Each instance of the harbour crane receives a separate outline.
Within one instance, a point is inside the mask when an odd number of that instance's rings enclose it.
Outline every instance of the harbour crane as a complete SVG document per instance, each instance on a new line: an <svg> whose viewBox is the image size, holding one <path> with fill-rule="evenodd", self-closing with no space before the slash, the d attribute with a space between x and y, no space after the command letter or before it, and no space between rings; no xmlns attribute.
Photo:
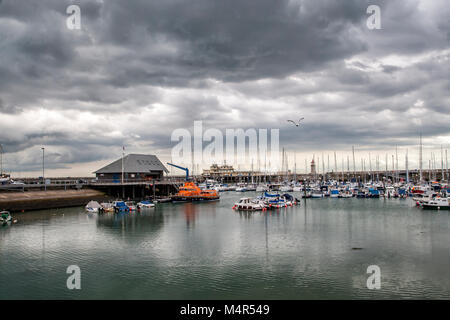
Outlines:
<svg viewBox="0 0 450 320"><path fill-rule="evenodd" d="M174 167L185 171L186 173L186 181L189 181L189 170L190 169L186 168L170 163L166 163L169 165Z"/></svg>

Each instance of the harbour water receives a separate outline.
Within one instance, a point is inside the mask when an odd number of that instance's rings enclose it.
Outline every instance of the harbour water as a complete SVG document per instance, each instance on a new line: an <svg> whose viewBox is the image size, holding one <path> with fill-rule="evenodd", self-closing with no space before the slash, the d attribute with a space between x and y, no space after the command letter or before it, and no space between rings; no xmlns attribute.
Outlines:
<svg viewBox="0 0 450 320"><path fill-rule="evenodd" d="M221 201L205 203L158 204L156 208L137 213L93 215L87 215L82 208L38 211L15 215L19 220L18 224L0 228L0 299L342 299L420 299L450 298L450 211L425 211L416 207L411 199L303 199L300 206L254 213L241 213L231 210L232 205L243 195L235 192L221 193ZM81 270L81 290L68 290L66 285L68 265L78 265ZM369 290L365 284L369 276L366 272L369 265L378 265L381 270L381 290ZM244 196L255 196L254 192Z"/></svg>

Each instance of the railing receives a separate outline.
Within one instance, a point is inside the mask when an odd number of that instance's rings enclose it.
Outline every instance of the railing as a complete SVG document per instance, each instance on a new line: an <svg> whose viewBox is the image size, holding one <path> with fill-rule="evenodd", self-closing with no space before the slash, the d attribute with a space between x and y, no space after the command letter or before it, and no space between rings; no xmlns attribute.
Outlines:
<svg viewBox="0 0 450 320"><path fill-rule="evenodd" d="M124 178L123 183L121 179L95 179L88 182L87 185L122 185L120 184L127 185L133 185L146 184L150 185L155 184L176 184L183 183L184 179L163 178L165 179L155 179L151 180L145 179L125 179Z"/></svg>

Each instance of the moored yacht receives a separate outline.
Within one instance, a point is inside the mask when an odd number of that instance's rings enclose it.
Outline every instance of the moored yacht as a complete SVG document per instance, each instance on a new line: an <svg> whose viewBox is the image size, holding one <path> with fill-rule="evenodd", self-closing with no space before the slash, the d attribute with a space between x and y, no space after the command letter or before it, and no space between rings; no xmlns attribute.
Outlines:
<svg viewBox="0 0 450 320"><path fill-rule="evenodd" d="M423 209L444 210L450 210L450 207L449 198L436 197L433 199L423 203L422 206Z"/></svg>

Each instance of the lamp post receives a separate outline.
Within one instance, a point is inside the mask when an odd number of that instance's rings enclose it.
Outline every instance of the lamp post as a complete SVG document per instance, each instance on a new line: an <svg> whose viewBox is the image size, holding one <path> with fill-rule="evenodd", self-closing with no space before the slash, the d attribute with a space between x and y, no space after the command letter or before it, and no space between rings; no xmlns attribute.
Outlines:
<svg viewBox="0 0 450 320"><path fill-rule="evenodd" d="M0 145L0 177L3 177L3 162L2 158L3 154L3 148L1 144Z"/></svg>
<svg viewBox="0 0 450 320"><path fill-rule="evenodd" d="M44 186L44 190L46 191L45 174L45 156L44 158L45 153L45 149L44 147L40 148L42 149L42 177Z"/></svg>

